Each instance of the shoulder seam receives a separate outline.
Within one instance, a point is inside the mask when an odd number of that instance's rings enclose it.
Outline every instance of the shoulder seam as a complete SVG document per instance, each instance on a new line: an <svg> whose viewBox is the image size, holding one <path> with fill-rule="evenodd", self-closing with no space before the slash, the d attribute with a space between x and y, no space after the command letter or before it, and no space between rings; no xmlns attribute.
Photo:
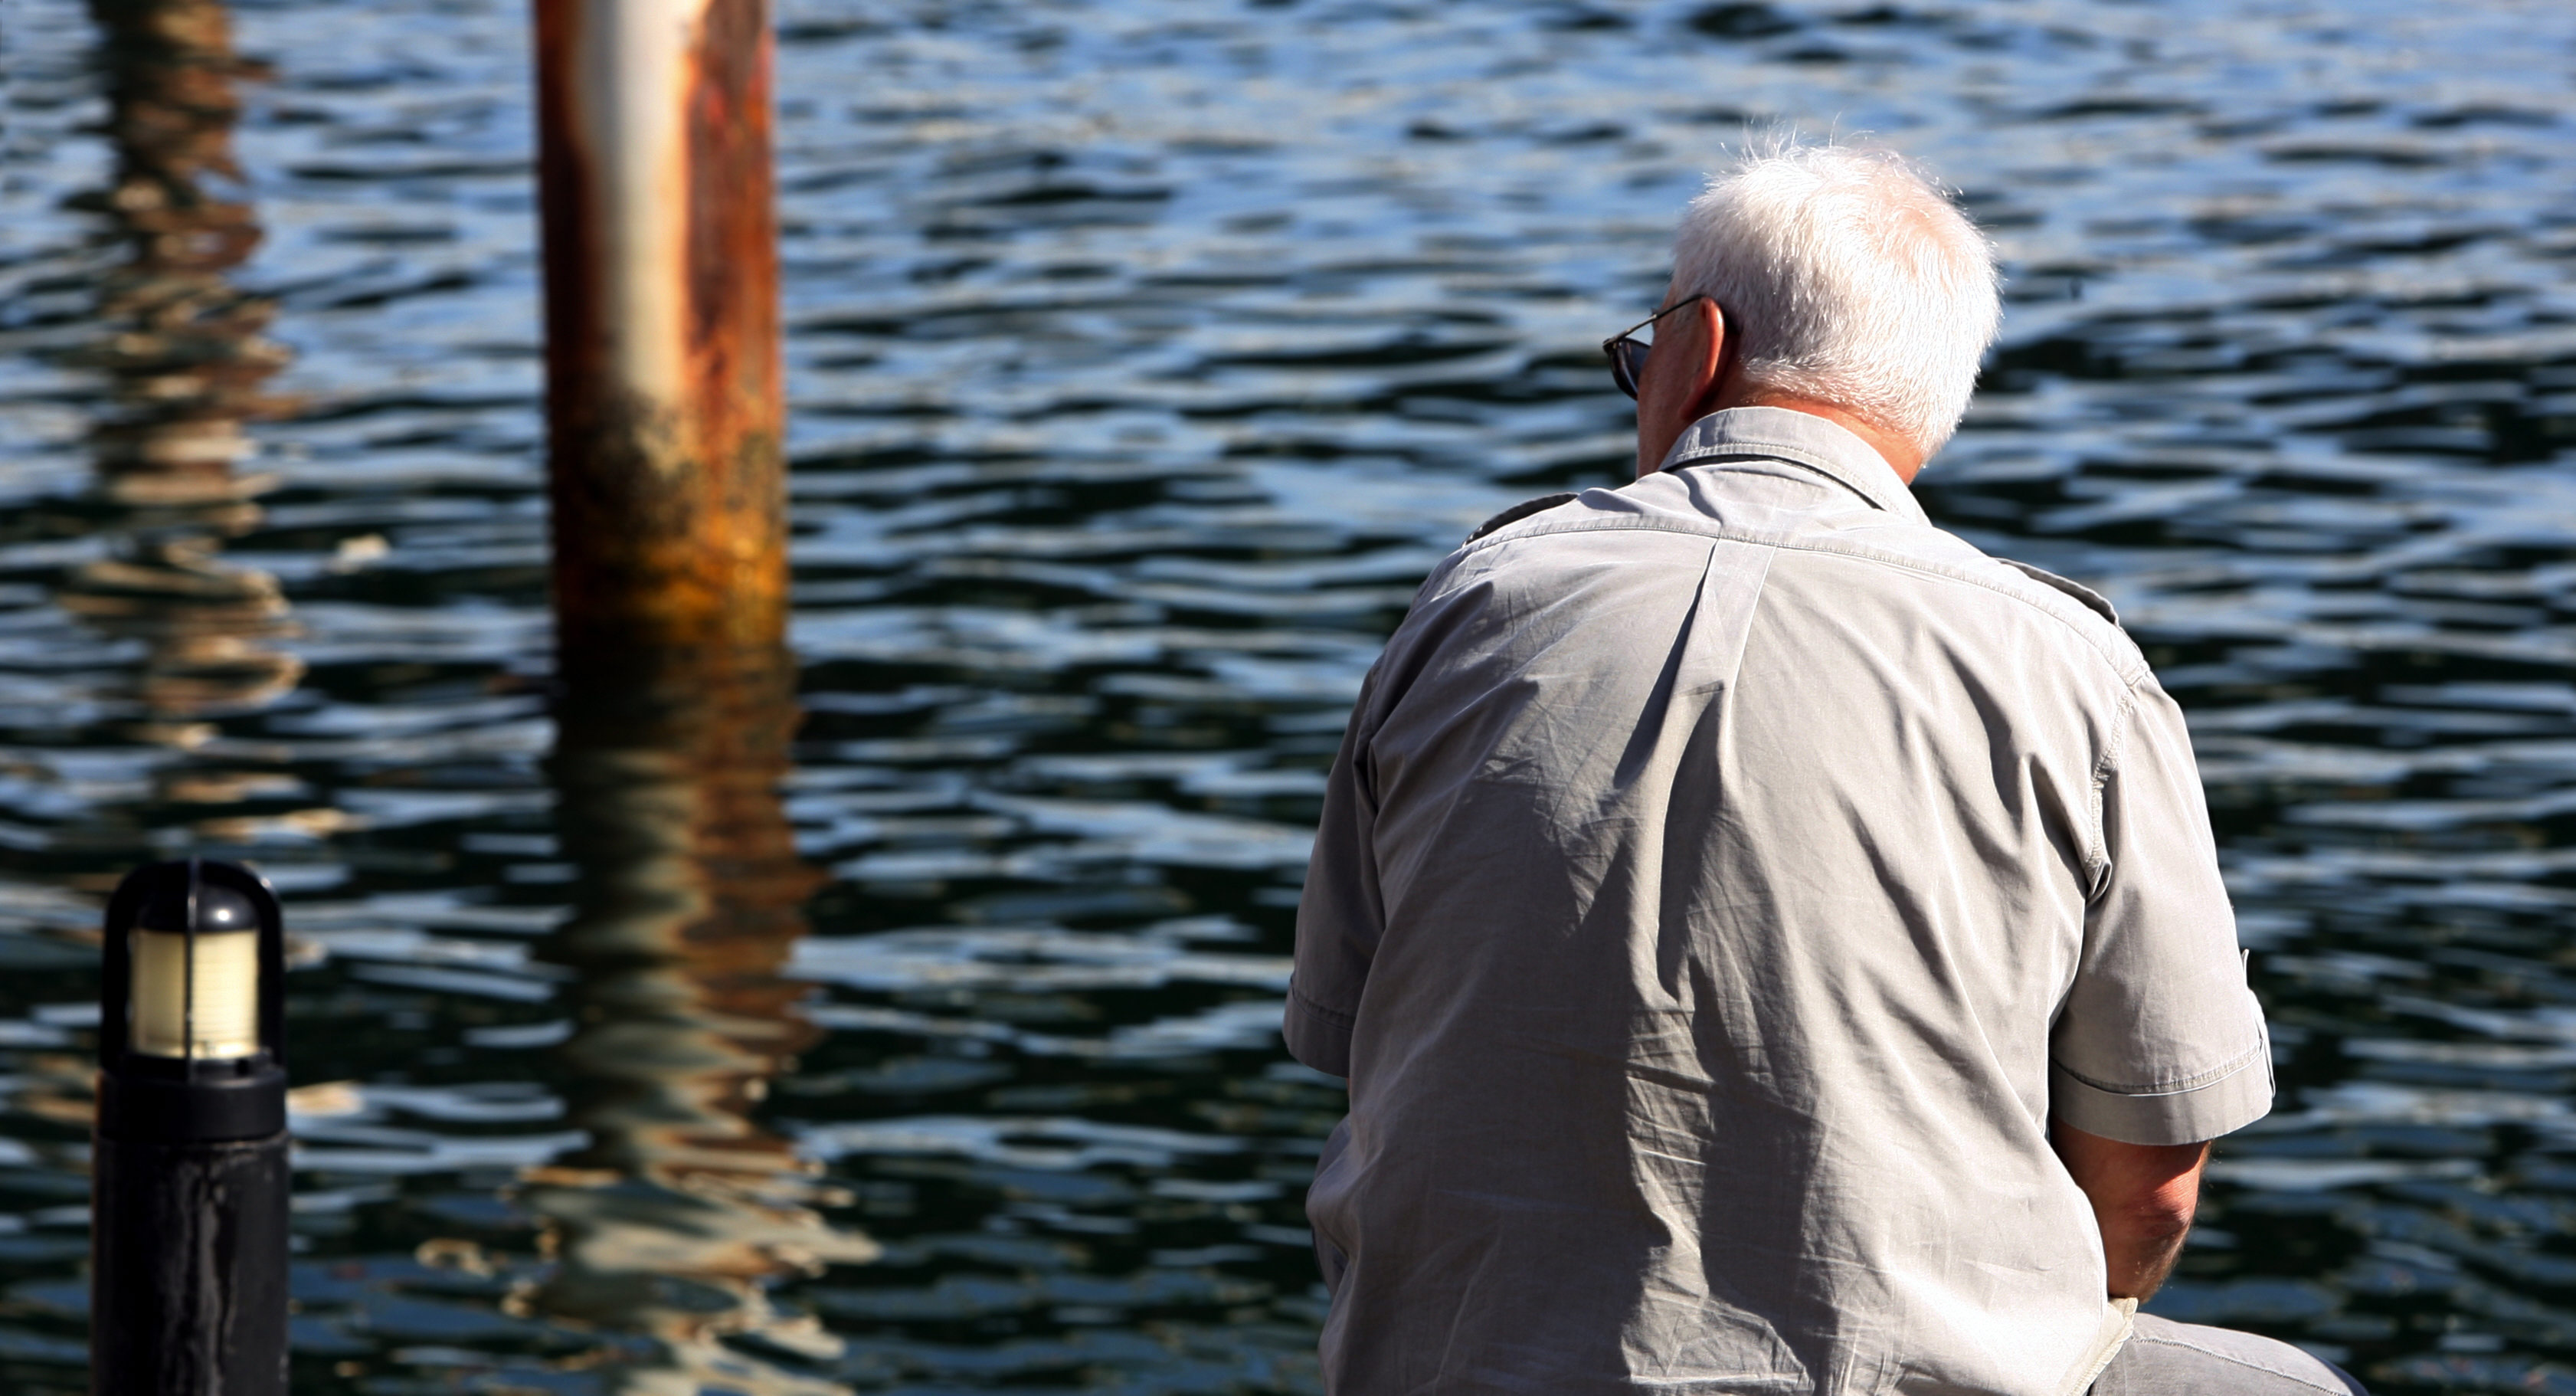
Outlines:
<svg viewBox="0 0 2576 1396"><path fill-rule="evenodd" d="M1499 512L1487 520L1463 541L1473 543L1495 533L1512 524L1575 500L1577 495L1571 492L1558 492L1524 501Z"/></svg>
<svg viewBox="0 0 2576 1396"><path fill-rule="evenodd" d="M2123 687L2114 720L2113 734L2094 767L2087 796L2090 819L2088 834L2090 845L2085 851L2086 871L2094 882L2093 893L2099 893L2111 869L2105 820L2105 791L2109 779L2117 770L2135 723L2139 684L2152 675L2143 675Z"/></svg>

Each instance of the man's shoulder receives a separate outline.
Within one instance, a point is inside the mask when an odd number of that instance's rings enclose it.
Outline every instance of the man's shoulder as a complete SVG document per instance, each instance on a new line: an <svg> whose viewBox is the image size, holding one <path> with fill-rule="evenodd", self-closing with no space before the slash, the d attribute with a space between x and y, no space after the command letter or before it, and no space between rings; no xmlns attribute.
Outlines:
<svg viewBox="0 0 2576 1396"><path fill-rule="evenodd" d="M1995 561L2051 588L2072 597L2115 627L2119 624L2118 616L2111 602L2100 593L2070 579L2015 559L1992 557Z"/></svg>
<svg viewBox="0 0 2576 1396"><path fill-rule="evenodd" d="M2026 628L2096 657L2125 684L2135 683L2150 673L2144 655L2122 626L2112 602L2087 586L2030 564L1990 554L1936 525L1899 525L1818 540L1799 540L1795 550L1815 556L1877 565L1878 574L1889 584L1922 594L1908 603L1936 608L1955 621L1979 620L2017 632Z"/></svg>
<svg viewBox="0 0 2576 1396"><path fill-rule="evenodd" d="M2055 639L2096 656L2128 684L2149 672L2143 654L2120 626L2113 604L2089 587L2029 564L1995 556L1937 525L1881 515L1821 528L1805 517L1748 515L1740 520L1640 507L1620 491L1593 490L1540 496L1500 512L1470 535L1426 584L1425 597L1471 579L1489 584L1508 572L1524 586L1546 586L1560 564L1575 564L1587 534L1635 531L1733 541L1776 550L1783 558L1806 557L1836 574L1835 585L1849 587L1859 576L1892 592L1902 605L1937 607L1957 619L1981 618L2008 629L2033 624ZM1963 595L1983 600L1962 614L1957 607ZM1687 567L1691 559L1675 554L1666 560ZM1632 560L1651 565L1643 549Z"/></svg>

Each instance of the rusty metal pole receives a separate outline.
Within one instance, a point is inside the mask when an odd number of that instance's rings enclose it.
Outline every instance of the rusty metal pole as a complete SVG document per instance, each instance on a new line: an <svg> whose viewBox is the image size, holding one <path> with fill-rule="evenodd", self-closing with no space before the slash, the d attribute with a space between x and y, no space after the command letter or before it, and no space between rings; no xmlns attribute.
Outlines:
<svg viewBox="0 0 2576 1396"><path fill-rule="evenodd" d="M562 673L617 669L638 649L666 657L769 651L784 641L787 573L776 235L771 148L772 41L767 0L534 0L547 313L554 596Z"/></svg>
<svg viewBox="0 0 2576 1396"><path fill-rule="evenodd" d="M875 1244L824 1222L793 1151L754 1119L754 1102L814 1031L792 1008L806 988L783 975L816 875L799 860L778 790L796 721L794 660L784 644L788 571L767 0L535 0L546 281L554 592L560 679L554 759L559 838L582 870L573 917L546 941L545 958L577 971L581 1028L563 1049L588 1146L530 1175L520 1201L543 1220L559 1272L530 1299L539 1312L642 1331L660 1342L658 1354L622 1346L605 1370L620 1391L743 1384L746 1360L725 1338L753 1334L790 1351L816 1351L820 1337L769 1307L763 1285L772 1275L874 1256ZM795 1381L773 1370L749 1381L761 1390L840 1393L838 1384Z"/></svg>

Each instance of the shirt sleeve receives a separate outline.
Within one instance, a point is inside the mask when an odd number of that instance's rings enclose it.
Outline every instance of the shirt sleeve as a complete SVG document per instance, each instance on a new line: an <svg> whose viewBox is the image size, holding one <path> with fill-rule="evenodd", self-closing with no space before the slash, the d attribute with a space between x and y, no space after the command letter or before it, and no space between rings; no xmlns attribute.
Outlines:
<svg viewBox="0 0 2576 1396"><path fill-rule="evenodd" d="M2247 984L2231 907L2218 868L2205 799L2180 709L2150 676L2136 684L2125 733L2105 765L2100 791L2100 862L2075 980L2052 1031L2051 1110L2055 1117L2088 1133L2140 1145L2186 1144L2217 1138L2268 1114L2273 1098L2272 1056L2260 1007Z"/></svg>
<svg viewBox="0 0 2576 1396"><path fill-rule="evenodd" d="M1328 779L1321 819L1298 910L1293 970L1283 1028L1289 1051L1301 1062L1327 1074L1348 1077L1352 1033L1361 996L1383 928L1383 908L1374 855L1375 794L1368 777L1365 735L1379 676L1374 668L1364 685Z"/></svg>

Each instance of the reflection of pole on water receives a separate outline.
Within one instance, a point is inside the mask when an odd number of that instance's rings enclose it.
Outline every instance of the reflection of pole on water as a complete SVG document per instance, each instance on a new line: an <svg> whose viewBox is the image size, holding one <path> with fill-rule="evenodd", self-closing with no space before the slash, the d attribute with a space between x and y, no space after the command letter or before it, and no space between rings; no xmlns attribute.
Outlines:
<svg viewBox="0 0 2576 1396"><path fill-rule="evenodd" d="M812 1322L779 1317L764 1296L769 1278L875 1255L875 1246L820 1219L808 1171L749 1112L811 1031L792 1007L802 987L781 977L814 875L798 861L778 792L794 721L793 662L784 644L787 580L776 243L770 153L770 34L766 0L536 0L536 52L548 355L549 461L559 698L554 772L559 840L581 872L574 916L547 941L545 956L578 971L569 1110L591 1144L531 1176L523 1202L546 1222L558 1269L529 1302L554 1317L642 1330L662 1348L612 1382L625 1392L726 1390L804 1396L843 1389L752 1361L720 1340L755 1333L783 1349L827 1357L838 1346Z"/></svg>
<svg viewBox="0 0 2576 1396"><path fill-rule="evenodd" d="M569 1070L569 1121L589 1135L589 1146L531 1174L521 1201L545 1223L557 1271L529 1300L549 1316L649 1333L662 1352L631 1369L616 1391L693 1392L707 1386L780 1396L843 1391L760 1364L719 1342L729 1334L755 1334L785 1349L827 1358L838 1346L809 1319L781 1317L765 1299L764 1281L876 1256L867 1238L834 1229L816 1214L812 1167L748 1117L769 1083L815 1035L793 1006L807 987L780 974L804 926L800 910L817 877L797 856L778 790L794 720L792 660L781 647L721 665L635 666L571 677L558 711L559 737L552 763L562 847L580 871L574 916L545 941L541 956L580 972L569 992L578 1028L561 1050Z"/></svg>
<svg viewBox="0 0 2576 1396"><path fill-rule="evenodd" d="M261 233L249 203L226 192L241 180L231 149L245 64L232 53L229 13L219 0L92 0L108 78L109 134L118 158L113 183L95 198L127 254L99 277L98 319L109 331L87 357L108 376L113 407L91 434L98 481L92 498L120 543L115 554L78 567L63 587L59 604L100 629L147 645L135 696L147 715L139 736L188 746L204 734L191 719L265 703L294 687L301 662L258 643L288 630L285 601L273 576L220 561L222 542L255 526L261 515L252 499L273 485L269 477L236 472L254 451L242 424L277 407L260 389L289 359L284 347L264 335L274 304L233 286L227 277L259 244Z"/></svg>

